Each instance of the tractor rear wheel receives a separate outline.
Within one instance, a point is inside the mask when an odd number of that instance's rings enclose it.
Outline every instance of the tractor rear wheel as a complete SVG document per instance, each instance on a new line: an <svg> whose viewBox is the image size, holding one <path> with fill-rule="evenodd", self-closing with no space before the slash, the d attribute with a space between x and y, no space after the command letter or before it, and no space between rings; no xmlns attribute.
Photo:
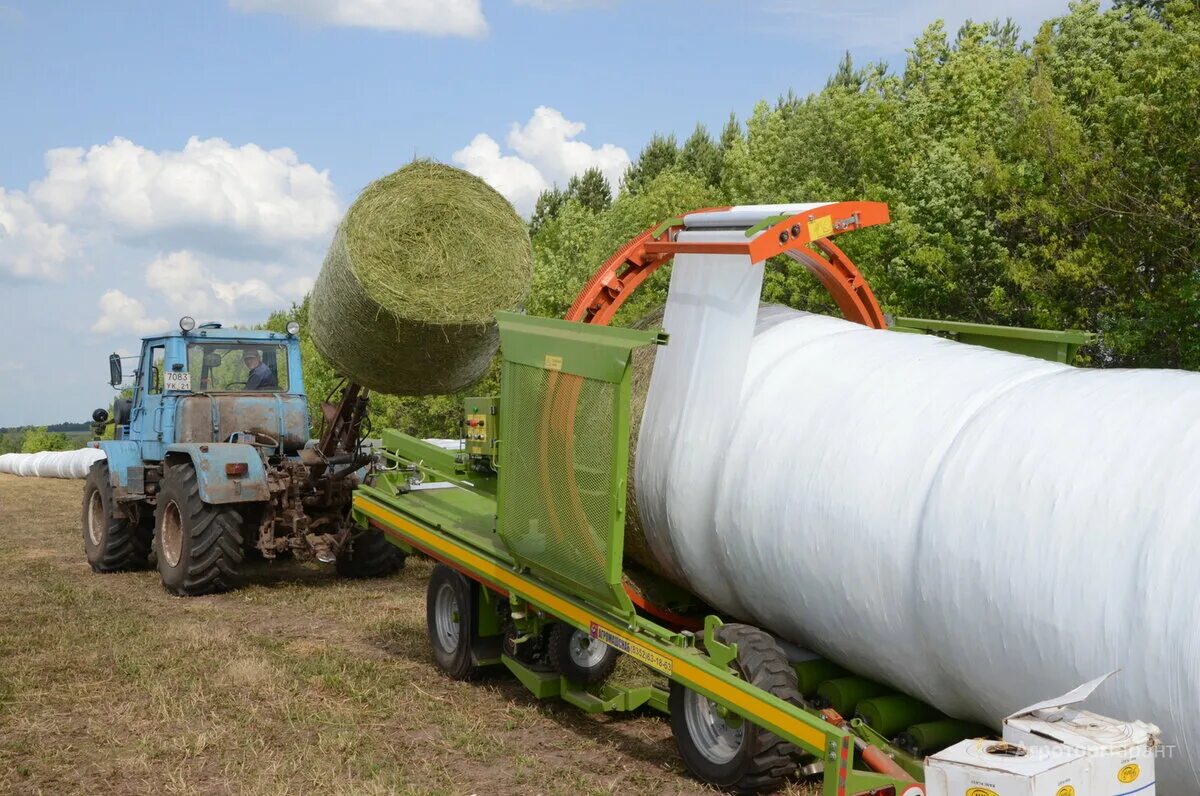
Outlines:
<svg viewBox="0 0 1200 796"><path fill-rule="evenodd" d="M381 531L372 528L356 530L337 554L336 569L340 576L355 579L387 577L404 568L406 558L405 554L388 540Z"/></svg>
<svg viewBox="0 0 1200 796"><path fill-rule="evenodd" d="M115 500L109 478L109 469L106 461L99 461L92 464L85 482L82 506L82 521L84 550L88 563L95 572L109 573L147 568L153 530L129 517L114 517Z"/></svg>
<svg viewBox="0 0 1200 796"><path fill-rule="evenodd" d="M238 568L244 557L240 512L233 506L207 504L200 498L198 481L193 466L180 464L171 467L166 473L158 499L155 530L155 548L158 568L164 588L180 596L196 596L227 591L238 585Z"/></svg>
<svg viewBox="0 0 1200 796"><path fill-rule="evenodd" d="M678 750L688 771L701 781L739 793L757 793L778 789L796 768L795 746L776 735L722 708L699 693L672 680L669 698L670 722ZM801 704L795 674L774 638L762 630L743 624L726 624L716 630L716 639L724 644L737 644L737 654L733 666L745 681L787 702Z"/></svg>

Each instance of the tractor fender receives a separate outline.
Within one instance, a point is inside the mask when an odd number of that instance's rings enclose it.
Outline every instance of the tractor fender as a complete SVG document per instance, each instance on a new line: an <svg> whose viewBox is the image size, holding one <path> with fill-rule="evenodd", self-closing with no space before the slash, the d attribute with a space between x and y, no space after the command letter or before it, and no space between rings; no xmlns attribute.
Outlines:
<svg viewBox="0 0 1200 796"><path fill-rule="evenodd" d="M270 496L265 465L256 447L251 445L238 443L175 443L167 446L164 461L165 468L184 463L190 463L196 471L200 497L206 504L222 504L267 501ZM227 465L245 465L245 474L228 474Z"/></svg>
<svg viewBox="0 0 1200 796"><path fill-rule="evenodd" d="M141 492L142 476L144 463L137 443L132 441L116 440L100 440L91 442L90 446L101 450L106 456L109 473L110 485L121 492L129 490L132 476L136 483L137 491Z"/></svg>

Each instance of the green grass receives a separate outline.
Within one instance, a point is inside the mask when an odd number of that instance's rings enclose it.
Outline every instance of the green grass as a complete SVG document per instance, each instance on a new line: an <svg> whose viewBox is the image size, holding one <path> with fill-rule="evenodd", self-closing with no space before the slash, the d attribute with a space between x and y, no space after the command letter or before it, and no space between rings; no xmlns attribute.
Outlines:
<svg viewBox="0 0 1200 796"><path fill-rule="evenodd" d="M449 681L431 664L425 635L424 591L430 564L411 559L405 572L381 581L349 582L336 579L329 570L290 564L257 566L240 592L185 600L165 594L154 571L103 576L92 573L84 560L78 525L81 482L0 476L0 789L0 793L448 793L709 793L682 772L666 721L654 716L588 717L559 702L538 703L509 678L498 675L472 684ZM633 662L623 660L620 676L641 676Z"/></svg>

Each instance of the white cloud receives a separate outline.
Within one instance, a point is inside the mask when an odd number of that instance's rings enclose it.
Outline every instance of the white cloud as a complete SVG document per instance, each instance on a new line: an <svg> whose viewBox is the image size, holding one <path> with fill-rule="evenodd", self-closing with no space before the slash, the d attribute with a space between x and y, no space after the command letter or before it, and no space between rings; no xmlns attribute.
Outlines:
<svg viewBox="0 0 1200 796"><path fill-rule="evenodd" d="M522 215L528 215L532 210L538 194L553 184L565 185L569 178L593 167L600 169L614 188L631 160L624 149L611 144L594 147L577 139L586 129L585 123L567 120L559 110L540 105L524 125L513 123L505 142L516 154L503 154L498 143L487 134L479 133L467 146L453 153L453 160L469 171L483 178L510 200Z"/></svg>
<svg viewBox="0 0 1200 796"><path fill-rule="evenodd" d="M52 279L61 277L63 263L76 251L77 241L65 225L46 221L24 193L17 191L7 191L0 186L0 275L23 279Z"/></svg>
<svg viewBox="0 0 1200 796"><path fill-rule="evenodd" d="M267 12L293 16L312 24L336 26L361 27L403 31L433 35L480 37L487 33L487 25L480 0L230 0L231 7L246 12Z"/></svg>
<svg viewBox="0 0 1200 796"><path fill-rule="evenodd" d="M161 317L149 318L145 305L139 300L129 296L119 290L110 289L101 296L98 302L101 313L99 318L92 326L92 331L100 333L126 333L130 332L141 335L164 330L168 327L168 321Z"/></svg>
<svg viewBox="0 0 1200 796"><path fill-rule="evenodd" d="M526 6L546 11L556 11L598 6L613 6L617 0L514 0L515 4Z"/></svg>
<svg viewBox="0 0 1200 796"><path fill-rule="evenodd" d="M327 240L340 216L340 205L328 174L302 162L290 148L267 150L251 143L236 148L220 138L200 139L192 136L182 150L154 152L118 136L105 145L50 150L46 155L47 176L31 186L30 197L48 218L72 227L102 229L124 240L155 242L167 246L189 245L218 251L275 249Z"/></svg>
<svg viewBox="0 0 1200 796"><path fill-rule="evenodd" d="M146 285L158 294L177 312L217 320L237 319L262 320L269 311L286 307L290 301L300 299L312 287L313 279L309 276L296 277L275 286L261 277L255 276L245 279L222 280L215 275L215 267L204 263L197 255L189 251L177 251L155 258L146 268ZM262 269L264 273L276 270L268 267Z"/></svg>
<svg viewBox="0 0 1200 796"><path fill-rule="evenodd" d="M537 167L519 157L511 155L502 155L499 144L487 134L479 133L467 146L453 154L453 160L468 171L482 178L503 195L523 214L531 212L538 195L550 186Z"/></svg>

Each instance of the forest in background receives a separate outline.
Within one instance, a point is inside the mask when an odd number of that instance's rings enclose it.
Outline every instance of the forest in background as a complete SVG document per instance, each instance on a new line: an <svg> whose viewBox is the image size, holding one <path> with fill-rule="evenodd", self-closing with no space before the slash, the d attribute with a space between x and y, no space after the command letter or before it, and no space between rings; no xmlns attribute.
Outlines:
<svg viewBox="0 0 1200 796"><path fill-rule="evenodd" d="M1103 11L1097 2L1076 2L1064 16L1048 21L1027 41L1011 23L966 23L953 35L936 21L913 43L901 70L884 63L856 64L848 53L818 93L760 101L745 121L733 117L716 133L698 125L686 140L653 136L613 191L598 171L587 172L541 195L529 224L537 264L528 312L561 317L584 282L621 243L644 229L684 211L714 205L858 199L887 202L892 222L837 239L867 278L885 312L908 316L1096 332L1099 340L1084 352L1087 364L1103 367L1200 367L1200 0L1128 0ZM372 396L372 423L427 436L456 435L462 396L498 392L495 367L483 381L461 395L424 397ZM801 265L785 260L768 264L763 300L837 314L826 293ZM307 337L307 302L273 314L266 326L282 331L287 320L299 320L313 418L339 381ZM668 269L655 273L624 307L616 322L630 323L665 300Z"/></svg>

